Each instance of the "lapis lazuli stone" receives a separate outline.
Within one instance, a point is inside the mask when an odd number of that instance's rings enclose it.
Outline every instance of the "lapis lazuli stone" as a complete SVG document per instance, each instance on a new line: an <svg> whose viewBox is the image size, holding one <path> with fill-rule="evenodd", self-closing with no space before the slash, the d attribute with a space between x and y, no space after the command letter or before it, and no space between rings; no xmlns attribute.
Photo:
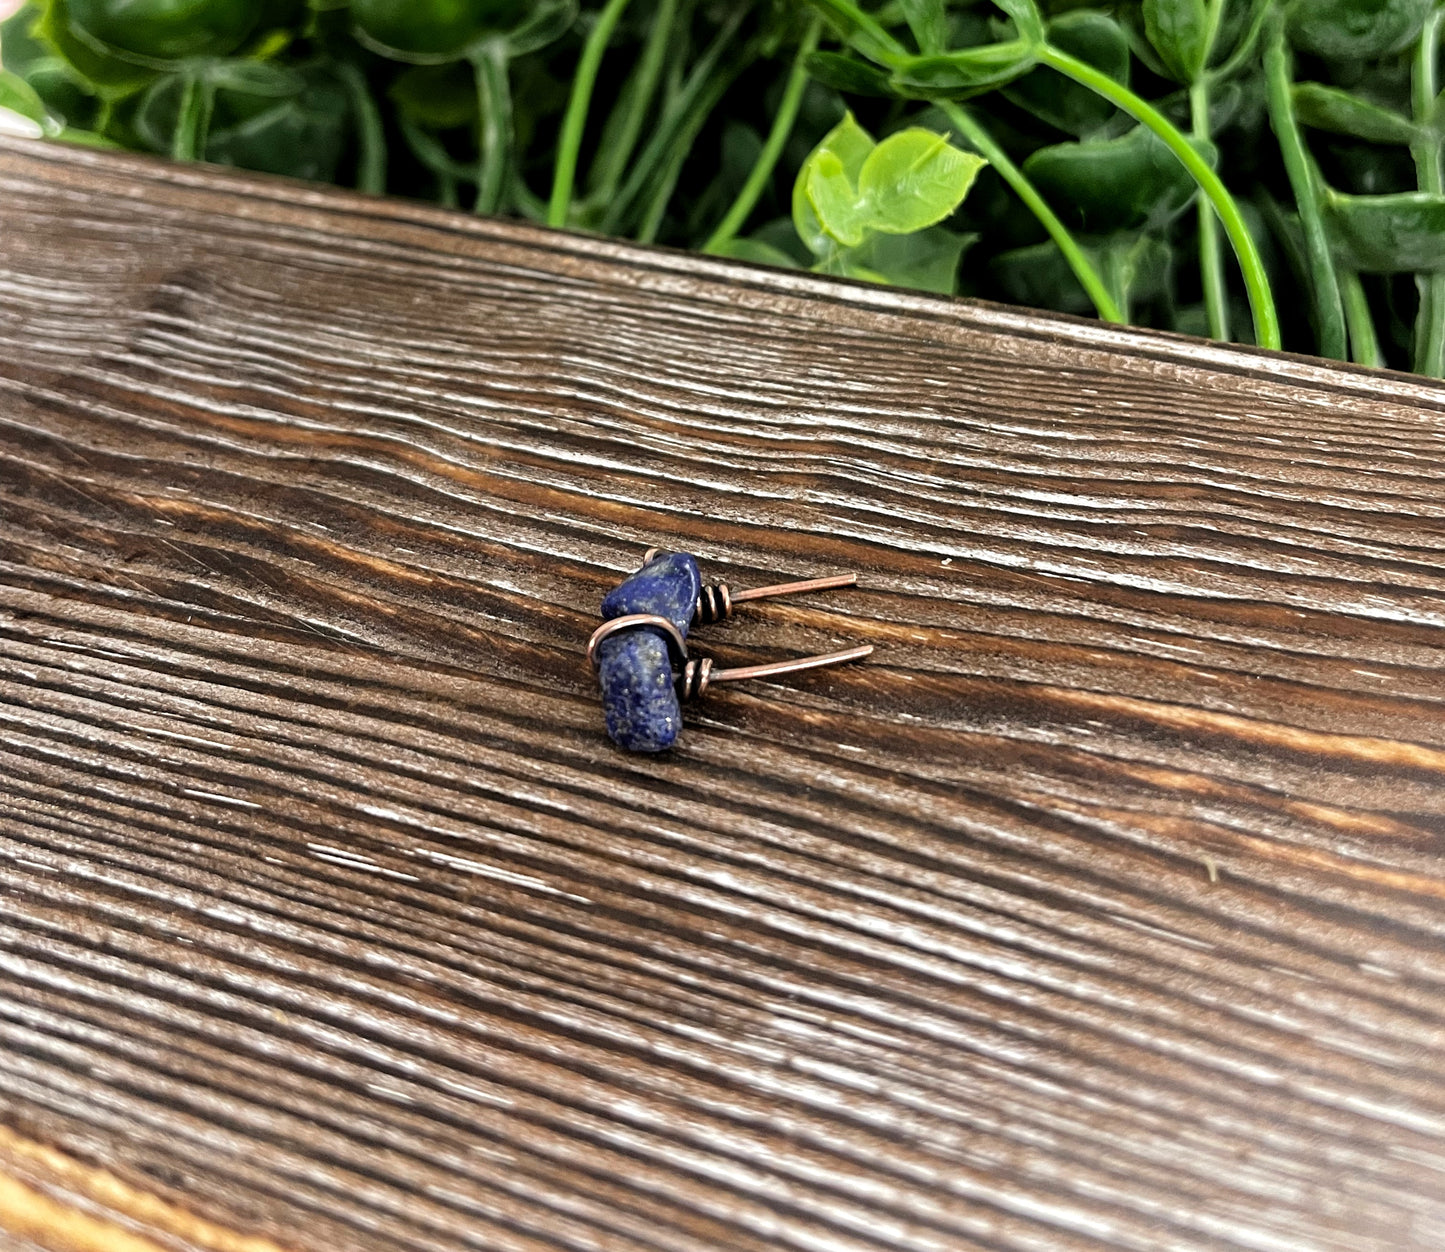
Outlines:
<svg viewBox="0 0 1445 1252"><path fill-rule="evenodd" d="M659 752L671 747L681 730L682 720L667 637L659 630L643 626L606 637L598 647L598 672L608 733L615 743L630 751ZM609 593L602 602L602 617L608 620L628 614L652 614L669 619L686 636L701 592L701 575L695 558L683 552L659 556Z"/></svg>

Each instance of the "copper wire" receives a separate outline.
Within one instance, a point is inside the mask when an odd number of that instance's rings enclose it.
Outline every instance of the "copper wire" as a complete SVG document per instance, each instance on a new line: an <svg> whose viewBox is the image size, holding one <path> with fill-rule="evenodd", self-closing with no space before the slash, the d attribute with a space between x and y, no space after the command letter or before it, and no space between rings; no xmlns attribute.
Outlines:
<svg viewBox="0 0 1445 1252"><path fill-rule="evenodd" d="M601 664L596 650L603 640L620 631L645 627L662 630L675 668L674 677L680 699L686 701L703 697L712 682L731 682L774 677L859 660L873 653L874 645L864 645L837 652L744 667L718 668L710 657L690 658L683 634L670 619L652 614L627 614L602 623L589 639L586 657L595 670ZM761 599L857 585L857 575L852 573L760 587L733 593L725 582L704 585L694 612L694 624L711 624L729 618L736 604ZM654 546L645 552L643 566L651 564L662 552Z"/></svg>
<svg viewBox="0 0 1445 1252"><path fill-rule="evenodd" d="M700 625L714 624L730 617L736 604L768 598L853 586L857 584L856 572L767 586L733 593L726 582L704 585L695 610L694 623ZM650 564L663 552L660 548L651 547L644 553L643 566Z"/></svg>
<svg viewBox="0 0 1445 1252"><path fill-rule="evenodd" d="M587 659L595 670L600 666L598 647L604 639L622 631L643 628L657 629L663 632L671 658L675 665L674 678L680 699L686 701L701 698L713 682L730 682L775 677L862 659L874 651L873 645L864 645L843 651L744 667L718 668L710 657L690 658L683 635L668 618L650 614L630 614L608 620L595 630L587 645Z"/></svg>
<svg viewBox="0 0 1445 1252"><path fill-rule="evenodd" d="M610 619L597 628L589 639L586 652L588 661L595 670L601 663L597 650L603 640L620 631L644 627L654 628L663 631L672 659L679 665L685 667L689 659L686 643L683 635L672 621L662 616L650 614L629 614Z"/></svg>

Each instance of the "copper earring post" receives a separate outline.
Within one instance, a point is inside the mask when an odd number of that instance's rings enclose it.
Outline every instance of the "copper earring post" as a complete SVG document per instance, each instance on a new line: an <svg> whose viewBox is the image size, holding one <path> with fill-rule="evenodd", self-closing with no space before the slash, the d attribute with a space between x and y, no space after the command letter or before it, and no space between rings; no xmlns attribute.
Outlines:
<svg viewBox="0 0 1445 1252"><path fill-rule="evenodd" d="M824 577L739 591L729 591L732 603L738 603L761 599L844 587L855 586L857 582L856 572L840 575Z"/></svg>
<svg viewBox="0 0 1445 1252"><path fill-rule="evenodd" d="M780 676L862 659L874 651L873 645L864 645L838 652L745 667L717 668L710 657L687 661L678 678L680 697L685 700L697 699L705 694L713 682L729 682Z"/></svg>
<svg viewBox="0 0 1445 1252"><path fill-rule="evenodd" d="M588 641L586 653L588 661L595 671L601 663L597 648L607 638L620 632L640 628L652 628L662 632L672 659L678 666L675 678L681 700L700 698L713 682L729 682L780 676L862 659L874 651L873 645L864 645L837 652L745 667L716 668L711 658L690 659L684 637L669 619L653 614L630 614L611 619L599 626Z"/></svg>
<svg viewBox="0 0 1445 1252"><path fill-rule="evenodd" d="M874 651L874 645L862 645L847 650L784 661L749 666L721 669L713 668L710 675L711 682L743 681L784 675L863 659Z"/></svg>
<svg viewBox="0 0 1445 1252"><path fill-rule="evenodd" d="M695 612L695 621L700 625L712 624L730 618L735 604L770 598L837 588L855 586L857 582L857 574L849 573L743 590L735 592L724 582L704 585Z"/></svg>

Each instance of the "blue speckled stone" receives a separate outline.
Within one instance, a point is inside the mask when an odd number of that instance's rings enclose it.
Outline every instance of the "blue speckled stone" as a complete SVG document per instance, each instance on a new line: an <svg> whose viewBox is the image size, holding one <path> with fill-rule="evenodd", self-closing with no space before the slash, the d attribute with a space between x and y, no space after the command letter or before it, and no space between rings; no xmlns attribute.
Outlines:
<svg viewBox="0 0 1445 1252"><path fill-rule="evenodd" d="M658 629L640 627L605 638L598 647L598 673L609 736L624 749L641 752L659 752L671 747L681 730L682 720L667 639ZM608 594L601 603L603 619L645 612L670 619L686 637L702 587L698 564L690 554L678 553L659 556Z"/></svg>

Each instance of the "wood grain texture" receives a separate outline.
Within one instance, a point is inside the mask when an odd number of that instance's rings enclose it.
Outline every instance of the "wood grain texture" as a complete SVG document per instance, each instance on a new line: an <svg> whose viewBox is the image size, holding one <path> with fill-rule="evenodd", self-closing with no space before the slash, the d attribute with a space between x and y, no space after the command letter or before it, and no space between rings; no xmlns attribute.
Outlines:
<svg viewBox="0 0 1445 1252"><path fill-rule="evenodd" d="M111 1200L32 1161L20 1182L174 1249L203 1229L281 1249L704 1252L1440 1249L1445 1230L1445 390L1419 380L727 264L192 168L6 142L0 169L0 1126L118 1184ZM724 663L874 642L870 664L722 691L694 710L678 750L647 760L611 749L581 656L599 599L653 544L690 550L734 585L857 569L860 589L747 609L698 637ZM145 1220L122 1194L195 1216L192 1234Z"/></svg>

